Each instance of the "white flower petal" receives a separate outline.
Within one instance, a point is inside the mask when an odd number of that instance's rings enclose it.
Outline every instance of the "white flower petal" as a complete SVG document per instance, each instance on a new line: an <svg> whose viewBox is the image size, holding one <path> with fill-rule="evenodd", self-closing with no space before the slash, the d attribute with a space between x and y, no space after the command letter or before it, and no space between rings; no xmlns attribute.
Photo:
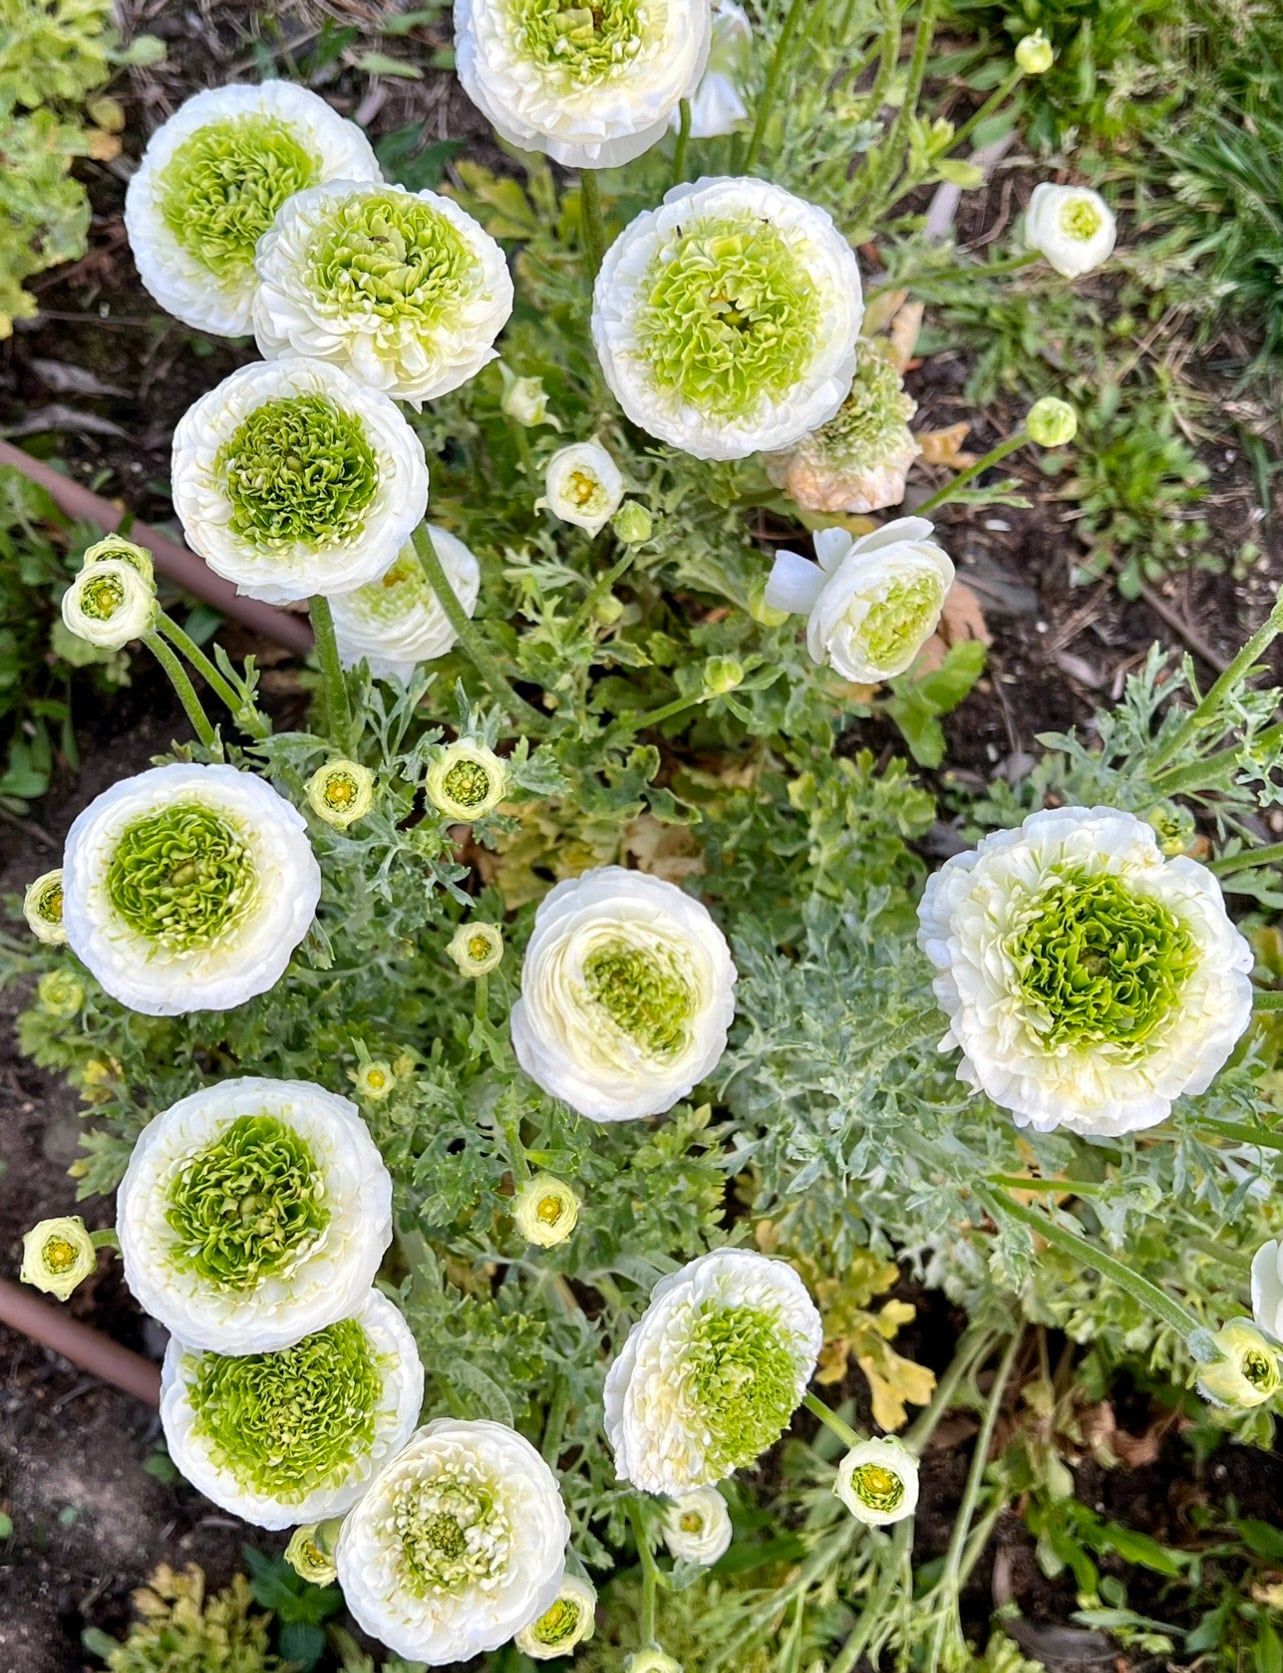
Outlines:
<svg viewBox="0 0 1283 1673"><path fill-rule="evenodd" d="M874 1438L857 1445L846 1454L839 1466L834 1492L856 1519L867 1526L887 1526L906 1519L914 1514L919 1496L919 1467L916 1459L901 1442L893 1438Z"/></svg>
<svg viewBox="0 0 1283 1673"><path fill-rule="evenodd" d="M1103 265L1113 251L1116 239L1116 219L1102 197L1091 189L1042 182L1035 187L1026 213L1024 237L1028 247L1042 255L1056 272L1066 277L1079 277Z"/></svg>
<svg viewBox="0 0 1283 1673"><path fill-rule="evenodd" d="M824 572L818 564L786 549L780 549L777 554L763 592L763 602L771 608L792 613L809 613L814 607L825 585L826 579Z"/></svg>
<svg viewBox="0 0 1283 1673"><path fill-rule="evenodd" d="M610 453L597 442L571 444L551 455L545 470L545 497L537 501L537 507L545 507L560 519L585 529L591 535L598 533L618 508L624 497L623 478Z"/></svg>
<svg viewBox="0 0 1283 1673"><path fill-rule="evenodd" d="M457 633L428 582L413 546L407 546L382 577L356 590L331 599L341 664L348 669L364 659L375 677L408 680L416 665L444 656L456 643ZM427 524L428 533L449 582L469 617L474 613L480 590L480 567L473 553L453 534L436 524Z"/></svg>
<svg viewBox="0 0 1283 1673"><path fill-rule="evenodd" d="M704 1566L714 1564L730 1546L733 1532L729 1511L725 1500L715 1487L710 1486L695 1489L682 1495L666 1508L660 1525L665 1542L673 1558Z"/></svg>

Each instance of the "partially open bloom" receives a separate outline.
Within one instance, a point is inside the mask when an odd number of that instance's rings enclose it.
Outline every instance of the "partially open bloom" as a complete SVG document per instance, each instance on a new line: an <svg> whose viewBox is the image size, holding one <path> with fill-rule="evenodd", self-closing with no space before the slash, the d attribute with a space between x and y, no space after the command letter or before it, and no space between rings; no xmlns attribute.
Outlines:
<svg viewBox="0 0 1283 1673"><path fill-rule="evenodd" d="M228 766L172 764L117 782L78 816L68 835L63 864L63 917L70 946L112 996L130 1008L157 1016L229 1009L274 986L312 922L320 891L320 874L300 813L261 779Z"/></svg>
<svg viewBox="0 0 1283 1673"><path fill-rule="evenodd" d="M63 969L44 972L37 984L37 994L41 1007L48 1015L65 1020L78 1015L85 1002L85 991L82 984L71 971Z"/></svg>
<svg viewBox="0 0 1283 1673"><path fill-rule="evenodd" d="M268 360L293 355L329 361L363 384L418 407L464 384L496 355L492 344L511 313L513 289L502 249L473 218L450 199L428 191L413 193L400 186L341 180L309 188L289 199L259 242L255 262L260 284L254 300L254 329L259 348Z"/></svg>
<svg viewBox="0 0 1283 1673"><path fill-rule="evenodd" d="M345 829L368 813L373 804L374 777L371 771L360 764L346 759L335 759L324 764L309 779L306 790L309 803L318 816L338 829Z"/></svg>
<svg viewBox="0 0 1283 1673"><path fill-rule="evenodd" d="M427 770L424 789L427 800L451 821L471 823L491 812L503 801L507 787L507 770L503 759L485 745L473 740L461 739L439 749Z"/></svg>
<svg viewBox="0 0 1283 1673"><path fill-rule="evenodd" d="M1071 278L1083 275L1101 266L1112 253L1116 238L1116 219L1102 197L1092 189L1042 182L1035 187L1026 213L1024 236L1026 245L1041 255L1057 273Z"/></svg>
<svg viewBox="0 0 1283 1673"><path fill-rule="evenodd" d="M860 684L877 684L907 670L936 627L955 574L951 559L931 538L934 526L924 518L897 518L872 534L855 538L842 529L821 530L813 537L817 562L783 549L777 554L763 597L769 607L807 614L807 650L816 664L826 663L844 678Z"/></svg>
<svg viewBox="0 0 1283 1673"><path fill-rule="evenodd" d="M913 1515L919 1496L919 1476L917 1459L898 1440L874 1438L850 1449L839 1466L834 1492L858 1522L871 1526L887 1526Z"/></svg>
<svg viewBox="0 0 1283 1673"><path fill-rule="evenodd" d="M347 1075L354 1087L358 1096L369 1102L380 1102L387 1098L395 1088L397 1075L388 1061L381 1059L362 1062L356 1070L350 1070Z"/></svg>
<svg viewBox="0 0 1283 1673"><path fill-rule="evenodd" d="M548 414L548 395L540 378L530 376L518 377L502 362L500 368L503 386L501 409L506 416L523 427L536 427L545 423L560 431L561 425L555 417Z"/></svg>
<svg viewBox="0 0 1283 1673"><path fill-rule="evenodd" d="M1050 448L1067 445L1077 433L1077 414L1070 404L1058 398L1047 396L1036 401L1027 415L1026 424L1030 437L1037 445Z"/></svg>
<svg viewBox="0 0 1283 1673"><path fill-rule="evenodd" d="M663 1651L651 1647L628 1656L624 1664L624 1673L684 1673L682 1665Z"/></svg>
<svg viewBox="0 0 1283 1673"><path fill-rule="evenodd" d="M595 6L548 6L544 0L455 0L454 19L457 71L465 91L503 138L522 150L543 152L565 166L600 169L622 165L641 155L664 136L672 110L696 88L708 55L711 25L709 0L599 0Z"/></svg>
<svg viewBox="0 0 1283 1673"><path fill-rule="evenodd" d="M456 633L433 589L412 546L407 546L377 580L330 600L341 662L348 669L364 659L374 677L408 680L418 664L446 655L456 642ZM428 535L450 583L466 614L473 615L480 590L480 569L474 554L457 537L438 525L427 524Z"/></svg>
<svg viewBox="0 0 1283 1673"><path fill-rule="evenodd" d="M725 1500L715 1487L709 1486L695 1489L682 1495L665 1509L661 1525L664 1540L673 1558L704 1566L714 1564L729 1547L733 1532L729 1511Z"/></svg>
<svg viewBox="0 0 1283 1673"><path fill-rule="evenodd" d="M462 1661L497 1648L553 1607L561 1587L570 1528L555 1476L532 1446L513 1430L495 1422L438 1419L418 1431L401 1453L383 1468L345 1521L336 1548L337 1567L347 1606L361 1627L399 1655L435 1666Z"/></svg>
<svg viewBox="0 0 1283 1673"><path fill-rule="evenodd" d="M321 1524L309 1523L295 1529L284 1551L285 1560L299 1577L312 1584L320 1586L329 1585L337 1579L337 1569L330 1551L321 1533Z"/></svg>
<svg viewBox="0 0 1283 1673"><path fill-rule="evenodd" d="M29 927L38 940L49 945L66 944L68 937L63 920L64 890L63 868L57 868L39 875L26 888L23 901L23 913Z"/></svg>
<svg viewBox="0 0 1283 1673"><path fill-rule="evenodd" d="M150 551L114 532L88 547L83 555L82 570L103 562L123 562L134 568L143 580L150 585L154 579L154 565Z"/></svg>
<svg viewBox="0 0 1283 1673"><path fill-rule="evenodd" d="M376 1470L402 1448L418 1422L425 1380L413 1337L396 1306L372 1289L352 1314L277 1350L232 1356L193 1349L171 1337L162 1369L161 1418L168 1449L178 1470L211 1501L258 1527L281 1528L342 1514L360 1497Z"/></svg>
<svg viewBox="0 0 1283 1673"><path fill-rule="evenodd" d="M921 450L908 425L917 405L904 391L900 372L872 345L862 341L851 391L833 418L785 452L767 455L763 462L771 481L804 509L826 512L865 513L902 503L908 470Z"/></svg>
<svg viewBox="0 0 1283 1673"><path fill-rule="evenodd" d="M69 632L99 648L118 649L151 631L156 612L156 599L153 585L130 564L118 559L103 559L85 567L71 582L61 601L62 619Z"/></svg>
<svg viewBox="0 0 1283 1673"><path fill-rule="evenodd" d="M723 1249L696 1259L658 1283L643 1318L634 1326L606 1377L604 1422L620 1479L648 1492L675 1497L716 1482L752 1462L782 1435L813 1374L824 1335L820 1317L801 1279L789 1264L744 1249Z"/></svg>
<svg viewBox="0 0 1283 1673"><path fill-rule="evenodd" d="M833 417L849 391L855 367L855 345L863 312L860 277L853 252L827 213L768 182L752 178L710 178L671 189L660 207L636 217L608 250L595 284L591 332L605 378L630 419L648 433L698 458L731 459L790 446Z"/></svg>
<svg viewBox="0 0 1283 1673"><path fill-rule="evenodd" d="M1052 66L1055 56L1053 47L1040 29L1031 34L1022 37L1015 47L1016 64L1025 76L1036 76L1046 73Z"/></svg>
<svg viewBox="0 0 1283 1673"><path fill-rule="evenodd" d="M295 193L328 180L377 181L382 177L372 149L361 129L336 114L320 97L293 82L270 80L258 85L238 84L207 90L186 101L153 135L126 192L125 223L131 249L144 286L161 306L189 326L227 337L249 334L257 279L253 265L257 240L270 228L278 210Z"/></svg>
<svg viewBox="0 0 1283 1673"><path fill-rule="evenodd" d="M751 60L752 31L748 16L734 0L714 0L710 49L705 70L690 100L690 138L709 138L733 133L748 113L743 97ZM680 126L680 113L674 110L669 125L676 131Z"/></svg>
<svg viewBox="0 0 1283 1673"><path fill-rule="evenodd" d="M242 594L278 604L314 596L347 593L378 579L394 562L427 510L428 474L421 443L393 401L323 361L289 358L241 367L190 407L175 429L172 462L173 501L190 545Z"/></svg>
<svg viewBox="0 0 1283 1673"><path fill-rule="evenodd" d="M218 1082L183 1099L155 1118L140 1134L118 1194L117 1227L127 1282L138 1301L188 1347L233 1356L272 1353L361 1310L391 1236L391 1179L354 1104L311 1083L245 1077Z"/></svg>
<svg viewBox="0 0 1283 1673"><path fill-rule="evenodd" d="M547 508L557 517L596 535L620 505L624 494L623 479L609 452L597 442L573 444L557 451L548 462L545 475L545 496L536 502L536 508Z"/></svg>
<svg viewBox="0 0 1283 1673"><path fill-rule="evenodd" d="M569 1237L578 1221L581 1200L568 1184L548 1174L541 1173L534 1176L523 1185L513 1200L512 1215L518 1231L527 1241L541 1247L552 1247Z"/></svg>
<svg viewBox="0 0 1283 1673"><path fill-rule="evenodd" d="M558 884L540 903L521 973L522 994L511 1013L512 1042L520 1064L543 1089L594 1121L618 1121L665 1112L714 1069L723 1053L734 1012L735 969L724 937L705 907L672 883L618 866L606 866Z"/></svg>
<svg viewBox="0 0 1283 1673"><path fill-rule="evenodd" d="M44 1219L24 1234L22 1263L19 1274L21 1281L61 1300L67 1300L81 1282L96 1270L96 1255L92 1240L80 1216Z"/></svg>
<svg viewBox="0 0 1283 1673"><path fill-rule="evenodd" d="M1206 868L1183 856L1165 860L1151 826L1131 814L1104 807L1068 807L1034 813L1021 827L991 834L972 852L955 856L929 879L919 910L919 942L937 972L933 989L951 1024L939 1049L962 1048L958 1077L1012 1112L1018 1125L1106 1137L1154 1125L1167 1117L1177 1096L1205 1091L1251 1019L1253 951L1226 916L1219 884Z"/></svg>
<svg viewBox="0 0 1283 1673"><path fill-rule="evenodd" d="M462 975L473 978L487 974L498 966L504 955L503 931L496 925L472 920L459 925L446 949Z"/></svg>
<svg viewBox="0 0 1283 1673"><path fill-rule="evenodd" d="M572 1654L579 1644L591 1640L595 1629L596 1592L589 1582L577 1576L566 1574L555 1601L545 1612L516 1634L514 1641L517 1649L535 1661L550 1660Z"/></svg>
<svg viewBox="0 0 1283 1673"><path fill-rule="evenodd" d="M1251 1287L1253 1316L1258 1327L1277 1341L1283 1341L1283 1247L1278 1240L1270 1240L1261 1246L1254 1257L1251 1270Z"/></svg>
<svg viewBox="0 0 1283 1673"><path fill-rule="evenodd" d="M1197 1385L1199 1393L1212 1404L1237 1410L1251 1409L1273 1398L1283 1386L1283 1372L1278 1351L1247 1319L1231 1319L1215 1334L1214 1341L1222 1356L1219 1360L1200 1364Z"/></svg>

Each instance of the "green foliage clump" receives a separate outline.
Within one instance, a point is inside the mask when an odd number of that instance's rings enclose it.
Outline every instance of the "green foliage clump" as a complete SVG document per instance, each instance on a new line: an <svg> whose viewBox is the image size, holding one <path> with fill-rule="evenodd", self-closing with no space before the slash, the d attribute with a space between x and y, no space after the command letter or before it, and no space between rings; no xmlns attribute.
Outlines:
<svg viewBox="0 0 1283 1673"><path fill-rule="evenodd" d="M132 1599L138 1617L123 1644L94 1629L84 1635L85 1648L104 1661L109 1673L290 1673L291 1666L269 1649L269 1616L251 1612L251 1588L244 1575L235 1575L228 1587L208 1598L202 1571L193 1565L179 1573L162 1564Z"/></svg>

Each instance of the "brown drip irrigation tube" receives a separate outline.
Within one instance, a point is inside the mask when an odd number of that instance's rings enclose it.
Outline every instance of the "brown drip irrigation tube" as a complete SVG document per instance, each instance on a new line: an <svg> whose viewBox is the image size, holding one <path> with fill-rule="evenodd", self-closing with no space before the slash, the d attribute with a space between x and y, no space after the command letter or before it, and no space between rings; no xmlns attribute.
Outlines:
<svg viewBox="0 0 1283 1673"><path fill-rule="evenodd" d="M157 1365L39 1299L28 1290L0 1278L0 1321L102 1380L154 1407L159 1405L161 1375Z"/></svg>
<svg viewBox="0 0 1283 1673"><path fill-rule="evenodd" d="M156 569L184 589L255 632L303 656L313 647L313 636L306 618L289 614L272 605L240 596L229 582L214 574L197 555L142 522L132 522L128 536L152 552ZM127 515L108 501L7 442L0 440L0 465L13 466L45 490L69 517L97 525L106 533L114 532Z"/></svg>

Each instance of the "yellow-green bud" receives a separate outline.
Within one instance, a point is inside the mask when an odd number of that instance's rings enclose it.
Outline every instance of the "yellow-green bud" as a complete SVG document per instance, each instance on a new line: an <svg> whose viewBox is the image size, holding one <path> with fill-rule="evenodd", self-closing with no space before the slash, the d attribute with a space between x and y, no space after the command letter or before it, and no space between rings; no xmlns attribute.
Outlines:
<svg viewBox="0 0 1283 1673"><path fill-rule="evenodd" d="M1188 852L1196 836L1196 823L1193 815L1188 809L1169 802L1163 802L1156 805L1145 814L1145 819L1157 835L1161 852L1169 858Z"/></svg>
<svg viewBox="0 0 1283 1673"><path fill-rule="evenodd" d="M578 1221L581 1200L569 1185L549 1174L537 1174L522 1187L513 1200L512 1215L518 1230L527 1241L541 1247L552 1247L568 1238Z"/></svg>
<svg viewBox="0 0 1283 1673"><path fill-rule="evenodd" d="M1068 444L1076 434L1078 423L1074 407L1056 397L1044 397L1036 402L1027 415L1026 426L1031 439L1038 445L1044 447L1056 447Z"/></svg>
<svg viewBox="0 0 1283 1673"><path fill-rule="evenodd" d="M439 750L426 775L425 792L429 801L452 821L470 823L493 811L503 799L506 791L506 769L504 760L484 745L461 740Z"/></svg>
<svg viewBox="0 0 1283 1673"><path fill-rule="evenodd" d="M126 563L150 584L154 581L154 569L152 556L149 550L134 543L117 534L111 534L86 549L82 562L82 570L98 563L117 561Z"/></svg>
<svg viewBox="0 0 1283 1673"><path fill-rule="evenodd" d="M649 1648L629 1656L624 1663L624 1673L683 1673L682 1665L662 1651L654 1648Z"/></svg>
<svg viewBox="0 0 1283 1673"><path fill-rule="evenodd" d="M625 610L625 604L613 594L608 594L594 604L592 614L597 621L606 626L613 626L621 619Z"/></svg>
<svg viewBox="0 0 1283 1673"><path fill-rule="evenodd" d="M738 660L728 657L711 657L706 663L704 669L704 681L705 689L715 695L723 695L736 689L741 685L745 676L745 670Z"/></svg>
<svg viewBox="0 0 1283 1673"><path fill-rule="evenodd" d="M636 500L627 500L614 514L611 521L615 533L619 540L626 544L639 544L649 539L653 530L653 520L649 511Z"/></svg>
<svg viewBox="0 0 1283 1673"><path fill-rule="evenodd" d="M354 1086L359 1097L368 1101L379 1102L388 1096L395 1086L397 1077L391 1065L385 1060L375 1060L360 1064L357 1069L348 1071L348 1075Z"/></svg>
<svg viewBox="0 0 1283 1673"><path fill-rule="evenodd" d="M69 1019L77 1015L84 1005L85 991L80 981L70 971L56 970L43 974L37 985L37 993L40 1004L47 1014L56 1018Z"/></svg>
<svg viewBox="0 0 1283 1673"><path fill-rule="evenodd" d="M1242 1410L1260 1405L1276 1396L1283 1382L1278 1351L1246 1318L1227 1321L1212 1339L1223 1357L1200 1365L1197 1386L1204 1398L1216 1405Z"/></svg>
<svg viewBox="0 0 1283 1673"><path fill-rule="evenodd" d="M40 941L52 945L66 944L67 936L63 923L63 871L59 868L40 875L26 889L23 902L23 912L30 929Z"/></svg>
<svg viewBox="0 0 1283 1673"><path fill-rule="evenodd" d="M337 1578L337 1569L322 1533L323 1525L313 1523L300 1526L293 1533L284 1553L286 1561L303 1580L316 1585L328 1585Z"/></svg>
<svg viewBox="0 0 1283 1673"><path fill-rule="evenodd" d="M374 775L357 762L339 758L326 763L309 779L306 790L309 803L318 816L336 828L344 829L368 813L373 803Z"/></svg>
<svg viewBox="0 0 1283 1673"><path fill-rule="evenodd" d="M45 1219L27 1232L23 1239L23 1257L20 1273L21 1281L63 1300L67 1299L79 1284L95 1270L96 1260L94 1246L81 1216Z"/></svg>
<svg viewBox="0 0 1283 1673"><path fill-rule="evenodd" d="M501 409L507 417L523 427L533 427L547 423L559 431L561 426L557 419L547 414L548 397L541 380L536 377L516 377L505 364L500 366L503 383Z"/></svg>
<svg viewBox="0 0 1283 1673"><path fill-rule="evenodd" d="M1019 40L1015 50L1016 63L1025 76L1041 76L1052 67L1055 55L1052 45L1042 32L1038 31Z"/></svg>
<svg viewBox="0 0 1283 1673"><path fill-rule="evenodd" d="M504 946L502 933L498 926L477 921L459 924L447 948L448 953L464 976L475 978L485 975L497 967L503 958Z"/></svg>
<svg viewBox="0 0 1283 1673"><path fill-rule="evenodd" d="M752 583L749 590L748 604L750 613L754 620L767 627L779 627L789 620L789 612L780 610L766 603L764 596L768 578L764 576Z"/></svg>

